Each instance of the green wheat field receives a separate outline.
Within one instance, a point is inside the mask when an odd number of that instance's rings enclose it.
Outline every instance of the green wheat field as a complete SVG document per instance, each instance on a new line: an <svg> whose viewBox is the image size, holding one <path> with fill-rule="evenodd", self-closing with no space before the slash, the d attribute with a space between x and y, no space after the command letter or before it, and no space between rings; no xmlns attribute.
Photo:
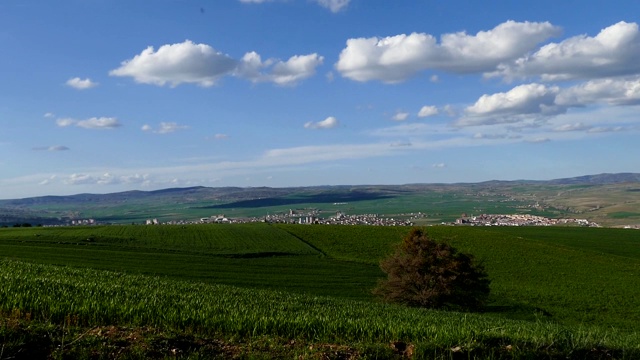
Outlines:
<svg viewBox="0 0 640 360"><path fill-rule="evenodd" d="M432 238L447 241L483 262L491 280L491 301L481 313L463 313L410 308L382 303L370 294L378 279L384 276L378 265L410 229L406 227L333 226L321 225L273 225L258 223L191 225L1 228L0 233L0 310L5 315L0 326L1 358L250 358L349 358L532 359L543 358L640 359L640 231L621 229L544 227L495 228L433 226L425 229ZM143 333L144 342L105 337L106 329ZM189 346L174 345L177 337Z"/></svg>

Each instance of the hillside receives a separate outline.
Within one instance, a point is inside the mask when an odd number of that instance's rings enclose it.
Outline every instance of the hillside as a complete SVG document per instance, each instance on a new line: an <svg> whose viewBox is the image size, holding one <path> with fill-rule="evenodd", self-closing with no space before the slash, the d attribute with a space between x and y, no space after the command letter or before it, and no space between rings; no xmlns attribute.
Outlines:
<svg viewBox="0 0 640 360"><path fill-rule="evenodd" d="M229 217L260 217L269 214L285 213L293 209L314 209L322 216L332 216L338 211L349 214L373 213L399 217L420 212L422 223L437 223L454 220L462 214L505 213L523 213L553 217L573 217L586 218L605 226L640 225L640 173L621 173L592 175L544 181L519 180L515 181L490 181L478 183L329 186L277 188L203 187L174 188L151 191L131 191L107 194L82 194L67 196L50 196L5 200L0 200L0 225L12 225L18 223L49 224L65 224L74 219L92 219L104 223L138 223L154 217L161 221L180 220L190 221L223 213Z"/></svg>

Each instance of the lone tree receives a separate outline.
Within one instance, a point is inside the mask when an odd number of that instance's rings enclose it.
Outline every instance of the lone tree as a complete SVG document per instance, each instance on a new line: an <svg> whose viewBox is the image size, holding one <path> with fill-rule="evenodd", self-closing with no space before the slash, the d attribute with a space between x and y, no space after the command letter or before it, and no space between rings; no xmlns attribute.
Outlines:
<svg viewBox="0 0 640 360"><path fill-rule="evenodd" d="M380 280L373 292L377 295L382 296L385 301L417 307L458 309L459 310L472 310L480 308L486 301L488 297L490 280L483 266L475 261L472 255L461 253L447 243L435 241L429 238L423 230L415 228L405 237L395 253L381 262L380 267L388 275L388 279Z"/></svg>

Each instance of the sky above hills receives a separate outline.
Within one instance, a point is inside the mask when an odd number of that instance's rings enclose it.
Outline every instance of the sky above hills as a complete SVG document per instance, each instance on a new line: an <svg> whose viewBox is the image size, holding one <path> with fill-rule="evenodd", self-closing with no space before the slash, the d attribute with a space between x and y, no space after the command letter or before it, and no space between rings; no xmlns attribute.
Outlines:
<svg viewBox="0 0 640 360"><path fill-rule="evenodd" d="M609 172L640 172L640 28L640 2L565 1L279 0L166 0L144 1L86 0L38 1L2 0L0 8L0 199L189 186L296 186L352 184L393 184L528 179L539 180Z"/></svg>

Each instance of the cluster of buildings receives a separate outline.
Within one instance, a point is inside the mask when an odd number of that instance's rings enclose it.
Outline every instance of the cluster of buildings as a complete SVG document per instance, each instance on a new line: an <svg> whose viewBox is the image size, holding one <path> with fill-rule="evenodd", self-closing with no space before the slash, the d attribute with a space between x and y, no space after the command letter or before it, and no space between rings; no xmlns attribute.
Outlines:
<svg viewBox="0 0 640 360"><path fill-rule="evenodd" d="M566 224L576 224L581 226L596 227L600 227L597 223L589 221L585 219L553 219L540 216L525 214L515 214L511 215L499 214L483 214L478 216L458 218L455 223L458 225L483 226L548 226Z"/></svg>
<svg viewBox="0 0 640 360"><path fill-rule="evenodd" d="M326 218L320 218L318 210L312 210L304 212L297 212L293 210L289 210L289 212L285 214L268 215L262 219L254 218L251 220L273 223L306 224L318 224L341 225L362 225L385 226L410 226L414 224L407 220L399 220L391 218L382 217L377 214L369 214L347 215L339 211L333 216Z"/></svg>
<svg viewBox="0 0 640 360"><path fill-rule="evenodd" d="M79 219L77 220L71 220L71 225L74 226L78 226L95 225L96 223L97 222L93 219Z"/></svg>
<svg viewBox="0 0 640 360"><path fill-rule="evenodd" d="M218 215L202 218L198 221L189 223L244 223L261 222L274 223L297 224L321 224L344 225L363 225L386 226L411 226L414 224L409 220L404 220L382 217L376 214L347 215L339 211L333 216L326 218L320 216L319 212L315 208L310 210L297 211L291 210L284 213L269 214L263 217L233 218L228 218L223 215ZM152 225L159 224L156 218L152 220L147 220L146 225Z"/></svg>
<svg viewBox="0 0 640 360"><path fill-rule="evenodd" d="M381 217L377 214L346 215L342 213L338 213L336 216L324 219L319 223L325 224L340 225L362 225L385 226L410 226L414 225L411 221L398 219Z"/></svg>
<svg viewBox="0 0 640 360"><path fill-rule="evenodd" d="M232 221L231 220L227 218L224 214L220 215L216 215L200 219L200 223L229 223Z"/></svg>

